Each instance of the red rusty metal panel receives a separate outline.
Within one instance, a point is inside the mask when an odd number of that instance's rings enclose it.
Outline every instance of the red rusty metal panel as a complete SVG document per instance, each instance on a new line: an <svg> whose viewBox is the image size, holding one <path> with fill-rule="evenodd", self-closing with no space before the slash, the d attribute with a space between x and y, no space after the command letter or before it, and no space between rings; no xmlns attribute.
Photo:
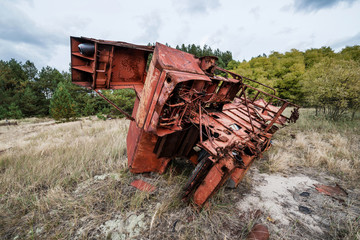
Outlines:
<svg viewBox="0 0 360 240"><path fill-rule="evenodd" d="M318 184L314 184L316 190L327 195L332 196L346 196L349 194L346 191L337 184L335 185L337 186L330 186Z"/></svg>
<svg viewBox="0 0 360 240"><path fill-rule="evenodd" d="M146 66L147 54L146 52L134 49L122 48L115 48L113 60L114 64L112 68L112 79L111 83L115 85L121 82L139 82L144 83L144 73Z"/></svg>
<svg viewBox="0 0 360 240"><path fill-rule="evenodd" d="M82 39L88 41L100 43L105 45L116 46L127 48L140 50L145 51L150 53L153 52L154 48L153 46L139 45L129 43L120 41L116 41L102 40L92 38L82 37L77 39ZM74 38L76 37L71 37Z"/></svg>
<svg viewBox="0 0 360 240"><path fill-rule="evenodd" d="M173 70L177 71L186 72L204 75L204 72L200 69L199 65L200 61L194 57L194 55L175 49L168 47L165 45L158 43L156 43L156 45L154 53L158 58L158 63L161 67L163 69Z"/></svg>
<svg viewBox="0 0 360 240"><path fill-rule="evenodd" d="M133 154L130 159L128 155L128 164L131 172L136 173L150 172L154 172L163 173L165 170L167 165L171 158L157 158L156 154L153 151L155 147L157 140L157 136L151 133L146 132L142 129L139 129L136 125L132 125L132 127L129 131L129 133L132 134L129 138L134 149ZM134 134L130 132L134 130Z"/></svg>
<svg viewBox="0 0 360 240"><path fill-rule="evenodd" d="M229 160L224 158L219 160L219 162L214 165L210 170L203 181L201 185L199 186L194 194L194 201L197 205L202 206L216 191L224 182L224 181L228 179L226 177L230 176L231 172L235 168L231 161L227 161Z"/></svg>
<svg viewBox="0 0 360 240"><path fill-rule="evenodd" d="M176 84L182 82L192 80L196 80L200 81L200 80L208 82L211 82L211 80L208 76L184 72L167 70L168 71L166 71L168 75Z"/></svg>
<svg viewBox="0 0 360 240"><path fill-rule="evenodd" d="M159 84L161 72L158 68L155 67L156 57L154 56L150 64L149 70L147 76L141 96L141 99L144 99L140 103L136 116L136 121L137 125L141 128L144 126L148 112L149 109L153 101L155 101L153 98L156 90L156 86Z"/></svg>
<svg viewBox="0 0 360 240"><path fill-rule="evenodd" d="M190 54L157 43L155 48L119 42L71 37L72 81L81 86L94 89L111 89L134 88L137 96L131 118L127 141L128 165L132 173L154 172L163 173L172 158L177 157L189 160L195 168L184 188L184 201L193 198L195 204L201 207L227 180L230 186L236 187L255 160L270 147L270 139L277 130L298 118L298 106L275 96L275 90L263 84L220 68L216 66L216 57L209 56L198 58ZM256 83L266 88L270 93L245 84L244 81ZM289 118L282 114L288 105L294 108ZM146 70L147 55L153 51L153 56L148 70ZM263 99L276 99L277 107ZM216 75L215 70L223 73L231 78Z"/></svg>
<svg viewBox="0 0 360 240"><path fill-rule="evenodd" d="M151 184L146 182L142 180L135 180L131 183L131 187L132 186L140 190L141 191L148 192L150 193L155 191L156 189L156 187Z"/></svg>
<svg viewBox="0 0 360 240"><path fill-rule="evenodd" d="M144 84L146 72L146 66L148 55L153 51L153 47L137 45L121 42L105 41L88 38L83 38L71 37L71 54L72 82L78 85L96 89L111 89L134 88L138 85L143 86ZM94 48L90 55L83 54L80 50L80 44L88 44Z"/></svg>

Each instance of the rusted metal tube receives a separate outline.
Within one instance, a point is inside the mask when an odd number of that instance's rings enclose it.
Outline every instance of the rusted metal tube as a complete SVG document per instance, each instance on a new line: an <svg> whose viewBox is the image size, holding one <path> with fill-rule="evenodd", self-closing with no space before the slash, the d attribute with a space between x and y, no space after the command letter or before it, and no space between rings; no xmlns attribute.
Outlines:
<svg viewBox="0 0 360 240"><path fill-rule="evenodd" d="M136 120L130 115L123 110L107 98L97 90L95 90L96 93L109 103L119 111L126 116L126 118L132 121Z"/></svg>

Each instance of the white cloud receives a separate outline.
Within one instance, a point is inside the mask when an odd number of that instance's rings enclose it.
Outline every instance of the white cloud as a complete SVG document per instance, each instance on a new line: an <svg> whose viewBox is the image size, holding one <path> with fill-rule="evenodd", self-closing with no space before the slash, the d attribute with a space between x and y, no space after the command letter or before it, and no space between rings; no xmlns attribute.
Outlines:
<svg viewBox="0 0 360 240"><path fill-rule="evenodd" d="M212 10L220 7L220 3L219 0L184 0L180 1L176 0L172 0L175 7L179 8L182 13L193 14L203 14L207 13Z"/></svg>
<svg viewBox="0 0 360 240"><path fill-rule="evenodd" d="M346 45L358 43L360 15L360 2L352 0L332 0L328 3L307 0L303 1L295 0L287 5L282 0L264 1L260 0L246 1L218 0L193 0L175 1L159 0L147 1L135 0L131 1L109 0L101 2L96 0L78 1L63 0L59 1L37 0L2 0L0 4L0 59L8 60L12 57L22 61L29 59L34 62L38 68L47 65L63 70L68 70L69 62L69 36L84 36L96 38L146 44L150 42L157 42L168 43L173 46L184 44L208 45L213 49L218 48L223 51L230 50L236 60L249 59L264 53L268 54L272 51L288 51L293 48L297 48L301 50L326 46L340 48Z"/></svg>
<svg viewBox="0 0 360 240"><path fill-rule="evenodd" d="M295 9L298 11L311 11L309 12L315 11L315 12L321 9L330 8L335 6L340 3L345 3L350 5L356 1L358 0L295 0L294 5Z"/></svg>

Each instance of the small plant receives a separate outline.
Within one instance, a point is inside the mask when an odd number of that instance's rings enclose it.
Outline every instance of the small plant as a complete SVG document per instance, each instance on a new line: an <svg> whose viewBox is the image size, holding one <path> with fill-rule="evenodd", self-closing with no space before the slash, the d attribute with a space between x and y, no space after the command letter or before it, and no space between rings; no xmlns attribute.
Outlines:
<svg viewBox="0 0 360 240"><path fill-rule="evenodd" d="M105 116L101 113L99 113L96 115L97 117L98 118L105 121L106 120L106 116Z"/></svg>

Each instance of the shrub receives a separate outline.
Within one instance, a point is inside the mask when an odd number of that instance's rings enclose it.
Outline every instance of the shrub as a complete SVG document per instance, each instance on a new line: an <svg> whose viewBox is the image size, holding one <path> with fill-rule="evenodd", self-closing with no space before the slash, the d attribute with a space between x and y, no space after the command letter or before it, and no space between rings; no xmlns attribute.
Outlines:
<svg viewBox="0 0 360 240"><path fill-rule="evenodd" d="M67 88L65 83L60 82L58 85L56 90L50 102L50 113L52 117L56 120L61 120L66 119L64 120L68 121L72 118L76 118L76 105L69 92Z"/></svg>

